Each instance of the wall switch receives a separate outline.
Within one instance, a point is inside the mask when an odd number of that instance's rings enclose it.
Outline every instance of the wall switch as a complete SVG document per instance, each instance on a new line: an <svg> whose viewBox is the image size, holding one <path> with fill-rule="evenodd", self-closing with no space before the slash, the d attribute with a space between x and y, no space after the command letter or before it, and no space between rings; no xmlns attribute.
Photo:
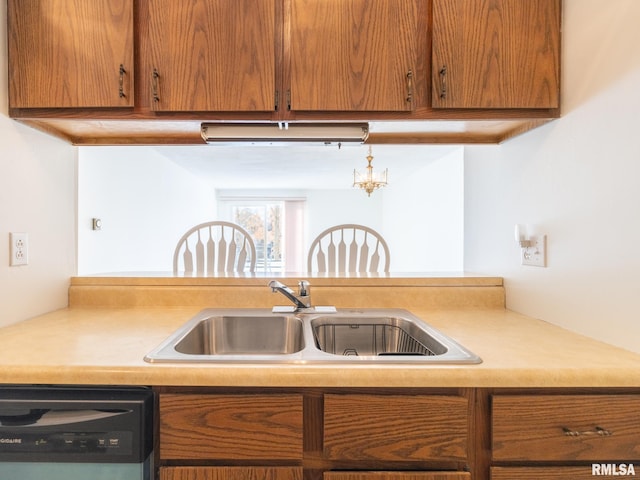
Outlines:
<svg viewBox="0 0 640 480"><path fill-rule="evenodd" d="M10 233L10 266L28 265L28 233Z"/></svg>
<svg viewBox="0 0 640 480"><path fill-rule="evenodd" d="M521 248L521 264L524 265L546 267L546 235L531 235L528 240L528 246Z"/></svg>

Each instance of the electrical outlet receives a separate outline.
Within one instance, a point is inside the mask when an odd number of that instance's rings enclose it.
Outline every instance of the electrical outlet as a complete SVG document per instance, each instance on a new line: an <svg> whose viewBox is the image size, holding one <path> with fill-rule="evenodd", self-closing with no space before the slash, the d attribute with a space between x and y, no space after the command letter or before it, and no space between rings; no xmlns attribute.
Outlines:
<svg viewBox="0 0 640 480"><path fill-rule="evenodd" d="M522 265L546 267L546 235L534 235L529 237L529 246L524 247L522 248L521 261Z"/></svg>
<svg viewBox="0 0 640 480"><path fill-rule="evenodd" d="M10 233L10 266L28 265L28 233Z"/></svg>

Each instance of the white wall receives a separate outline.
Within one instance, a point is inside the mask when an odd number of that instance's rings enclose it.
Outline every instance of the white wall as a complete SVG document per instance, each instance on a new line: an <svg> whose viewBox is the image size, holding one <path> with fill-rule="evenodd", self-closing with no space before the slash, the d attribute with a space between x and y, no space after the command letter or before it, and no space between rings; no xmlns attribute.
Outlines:
<svg viewBox="0 0 640 480"><path fill-rule="evenodd" d="M66 306L68 302L68 291L69 279L75 272L75 183L76 149L66 143L45 135L8 118L6 1L0 7L0 92L4 92L0 97L0 326L9 324ZM29 234L29 266L9 267L9 232L25 232Z"/></svg>
<svg viewBox="0 0 640 480"><path fill-rule="evenodd" d="M384 193L384 225L385 237L392 253L392 261L391 270L395 272L412 272L463 271L464 208L464 158L462 146L447 155L438 159L425 161L424 166L403 178L394 178Z"/></svg>
<svg viewBox="0 0 640 480"><path fill-rule="evenodd" d="M215 190L211 185L168 160L153 149L142 147L80 147L78 182L79 186L78 225L78 273L82 275L107 272L158 271L168 272L172 270L172 255L177 242L184 232L194 225L215 218L216 214ZM92 218L101 218L103 226L99 231L92 231Z"/></svg>
<svg viewBox="0 0 640 480"><path fill-rule="evenodd" d="M306 264L306 250L311 242L322 230L341 223L359 223L375 229L385 237L391 249L391 269L395 272L449 271L462 270L463 214L463 164L462 149L438 160L425 160L425 165L404 178L394 178L389 186L368 196L358 189L254 190L214 190L209 182L180 167L153 149L142 147L81 147L79 163L78 238L78 270L80 275L115 272L167 272L171 270L171 256L177 240L191 225L221 217L216 210L216 192L221 200L232 196L249 198L257 195L274 198L292 197L306 199L306 220L303 264ZM101 231L91 230L92 218L101 218L103 226Z"/></svg>
<svg viewBox="0 0 640 480"><path fill-rule="evenodd" d="M383 211L384 191L375 191L369 198L365 192L350 187L349 189L320 189L307 191L308 235L307 247L324 230L338 224L362 224L380 232L381 234L386 235L383 224Z"/></svg>
<svg viewBox="0 0 640 480"><path fill-rule="evenodd" d="M640 30L637 26L640 10L639 0L564 0L563 117L550 124L498 146L465 148L465 266L467 270L504 275L508 308L536 317L635 351L640 351L640 279L640 213ZM548 236L548 268L519 266L519 250L513 238L514 223L532 223Z"/></svg>

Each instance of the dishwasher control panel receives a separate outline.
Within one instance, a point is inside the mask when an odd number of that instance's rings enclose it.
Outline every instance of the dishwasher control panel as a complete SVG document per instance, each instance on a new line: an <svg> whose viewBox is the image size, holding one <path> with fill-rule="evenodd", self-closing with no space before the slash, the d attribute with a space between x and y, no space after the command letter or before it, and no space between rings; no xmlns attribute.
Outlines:
<svg viewBox="0 0 640 480"><path fill-rule="evenodd" d="M27 433L3 431L0 435L0 452L5 453L41 453L45 452L52 453L95 453L105 455L133 455L133 431L85 432L71 432L31 434Z"/></svg>
<svg viewBox="0 0 640 480"><path fill-rule="evenodd" d="M145 388L88 388L34 387L0 387L0 463L8 462L135 463L145 462L152 450L154 396L152 390Z"/></svg>

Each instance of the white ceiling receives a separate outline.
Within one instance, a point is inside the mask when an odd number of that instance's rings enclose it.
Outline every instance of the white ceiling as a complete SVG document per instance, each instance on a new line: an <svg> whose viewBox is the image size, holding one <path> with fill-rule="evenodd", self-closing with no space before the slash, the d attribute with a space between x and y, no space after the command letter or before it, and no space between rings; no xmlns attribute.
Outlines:
<svg viewBox="0 0 640 480"><path fill-rule="evenodd" d="M200 146L157 146L152 148L162 155L196 175L209 179L216 188L224 189L267 188L271 189L352 188L353 170L365 171L368 145L322 146L304 146L204 145ZM460 146L408 145L373 145L372 150L374 171L389 169L389 183L408 175L427 163L441 158Z"/></svg>

